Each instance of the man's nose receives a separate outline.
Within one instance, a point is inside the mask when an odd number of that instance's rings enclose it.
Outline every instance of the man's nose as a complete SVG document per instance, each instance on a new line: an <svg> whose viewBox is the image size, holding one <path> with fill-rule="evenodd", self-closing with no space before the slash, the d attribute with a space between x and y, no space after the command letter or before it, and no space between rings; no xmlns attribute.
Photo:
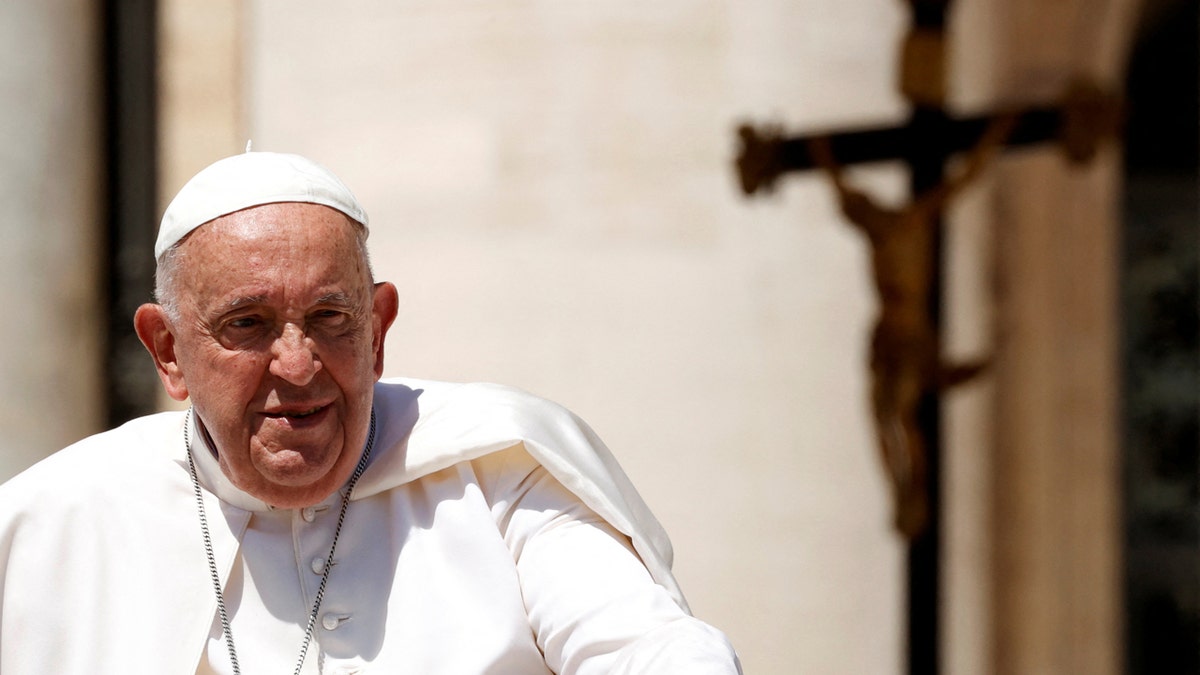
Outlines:
<svg viewBox="0 0 1200 675"><path fill-rule="evenodd" d="M299 326L288 323L272 345L272 359L269 371L275 376L285 380L294 385L301 386L308 384L313 378L322 365L314 352L312 340L306 336Z"/></svg>

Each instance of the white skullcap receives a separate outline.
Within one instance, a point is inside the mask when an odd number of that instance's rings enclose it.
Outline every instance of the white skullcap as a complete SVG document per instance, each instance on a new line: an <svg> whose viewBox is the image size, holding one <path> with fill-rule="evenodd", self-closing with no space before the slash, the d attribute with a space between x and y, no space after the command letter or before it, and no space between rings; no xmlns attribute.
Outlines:
<svg viewBox="0 0 1200 675"><path fill-rule="evenodd" d="M300 155L265 152L247 152L217 161L201 171L185 184L166 209L161 222L155 248L156 259L196 228L221 216L259 205L286 202L302 202L324 205L338 210L365 227L368 223L367 214L349 189L329 170Z"/></svg>

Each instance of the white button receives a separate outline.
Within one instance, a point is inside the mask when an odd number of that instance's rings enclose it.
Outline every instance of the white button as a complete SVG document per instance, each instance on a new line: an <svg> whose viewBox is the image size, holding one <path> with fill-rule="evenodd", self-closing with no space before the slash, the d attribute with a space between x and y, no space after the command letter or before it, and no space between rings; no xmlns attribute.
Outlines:
<svg viewBox="0 0 1200 675"><path fill-rule="evenodd" d="M319 557L312 559L311 566L312 570L314 574L321 574L324 569L325 562L324 558Z"/></svg>
<svg viewBox="0 0 1200 675"><path fill-rule="evenodd" d="M322 624L325 629L331 631L337 628L342 620L341 618L332 614L325 614L322 620Z"/></svg>
<svg viewBox="0 0 1200 675"><path fill-rule="evenodd" d="M316 508L309 506L311 507L306 507L301 510L301 516L305 521L310 523L314 521L316 516Z"/></svg>

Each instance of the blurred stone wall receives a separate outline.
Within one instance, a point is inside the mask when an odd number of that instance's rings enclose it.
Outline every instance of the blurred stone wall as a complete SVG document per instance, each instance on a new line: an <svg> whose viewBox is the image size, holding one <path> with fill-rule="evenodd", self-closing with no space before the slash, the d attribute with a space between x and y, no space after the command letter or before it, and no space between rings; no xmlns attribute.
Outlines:
<svg viewBox="0 0 1200 675"><path fill-rule="evenodd" d="M678 574L696 613L730 633L750 673L895 673L902 661L902 549L891 531L886 485L876 459L865 403L864 356L874 303L861 239L837 218L825 184L814 176L788 181L774 199L744 201L733 178L734 126L742 118L773 119L794 129L900 119L904 109L893 88L894 42L907 19L903 3L741 1L433 3L330 3L266 0L250 3L245 28L247 133L257 149L296 151L316 157L342 175L370 211L375 269L401 288L401 311L388 346L387 374L505 382L560 401L588 420L616 453L674 539ZM893 192L904 184L902 175L885 171L870 178Z"/></svg>

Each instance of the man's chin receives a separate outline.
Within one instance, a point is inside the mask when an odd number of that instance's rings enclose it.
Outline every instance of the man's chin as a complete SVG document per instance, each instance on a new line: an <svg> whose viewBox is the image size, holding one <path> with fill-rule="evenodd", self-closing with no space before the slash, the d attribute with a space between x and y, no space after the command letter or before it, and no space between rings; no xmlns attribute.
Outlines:
<svg viewBox="0 0 1200 675"><path fill-rule="evenodd" d="M288 508L311 505L321 502L339 487L346 480L340 477L339 455L331 458L313 456L302 451L285 449L267 452L256 464L258 479L254 496L274 506Z"/></svg>

